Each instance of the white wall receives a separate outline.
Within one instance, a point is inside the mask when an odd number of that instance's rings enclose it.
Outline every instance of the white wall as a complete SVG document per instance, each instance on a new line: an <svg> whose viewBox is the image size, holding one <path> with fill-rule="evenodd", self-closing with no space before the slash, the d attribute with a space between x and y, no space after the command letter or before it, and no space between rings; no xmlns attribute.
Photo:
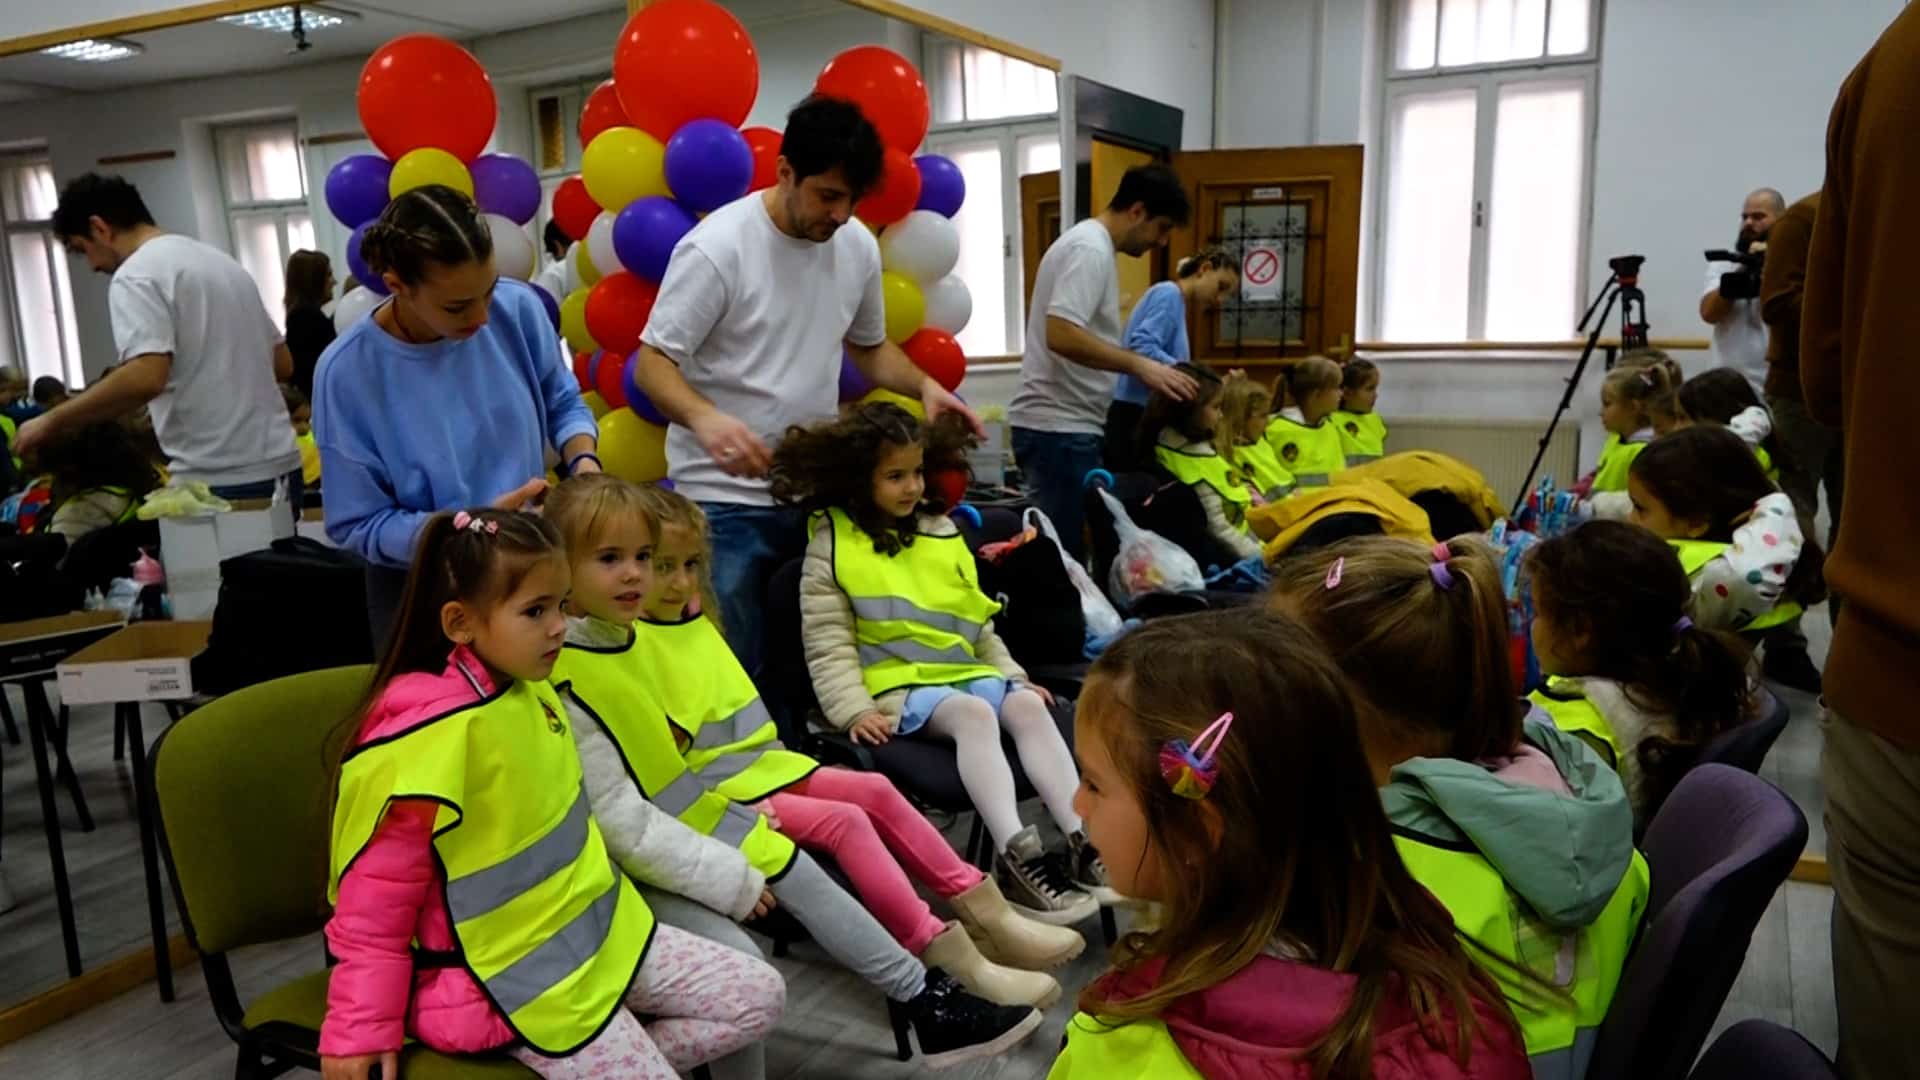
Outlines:
<svg viewBox="0 0 1920 1080"><path fill-rule="evenodd" d="M4 0L0 5L0 40L39 34L62 29L175 9L183 6L181 0L61 0L57 3L40 0Z"/></svg>

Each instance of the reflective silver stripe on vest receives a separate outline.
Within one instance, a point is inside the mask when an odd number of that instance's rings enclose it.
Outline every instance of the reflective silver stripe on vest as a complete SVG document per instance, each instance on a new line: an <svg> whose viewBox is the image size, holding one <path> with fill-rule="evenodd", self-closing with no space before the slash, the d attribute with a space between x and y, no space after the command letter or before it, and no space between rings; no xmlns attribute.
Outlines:
<svg viewBox="0 0 1920 1080"><path fill-rule="evenodd" d="M610 933L624 878L621 869L610 864L614 878L609 887L584 910L556 933L513 964L485 981L487 989L502 1011L509 1016L530 1004L578 969L598 952Z"/></svg>
<svg viewBox="0 0 1920 1080"><path fill-rule="evenodd" d="M448 908L456 923L478 918L513 900L574 863L588 843L589 802L583 788L563 820L531 845L510 858L481 870L449 881L446 890Z"/></svg>
<svg viewBox="0 0 1920 1080"><path fill-rule="evenodd" d="M710 785L717 785L747 771L761 758L764 747L754 748L727 753L715 758L704 766L698 774L702 781Z"/></svg>
<svg viewBox="0 0 1920 1080"><path fill-rule="evenodd" d="M901 639L881 643L863 643L858 646L858 657L863 667L873 666L891 660L900 660L917 663L978 664L976 657L963 646L951 646L940 650L910 639Z"/></svg>
<svg viewBox="0 0 1920 1080"><path fill-rule="evenodd" d="M1376 454L1348 454L1345 459L1346 463L1349 468L1379 460L1382 455Z"/></svg>
<svg viewBox="0 0 1920 1080"><path fill-rule="evenodd" d="M673 816L677 817L694 804L706 791L705 785L689 771L683 769L676 777L649 799L660 809Z"/></svg>
<svg viewBox="0 0 1920 1080"><path fill-rule="evenodd" d="M740 742L772 721L770 713L760 698L755 697L751 702L726 718L703 724L692 740L692 746L697 749L707 750Z"/></svg>
<svg viewBox="0 0 1920 1080"><path fill-rule="evenodd" d="M758 814L730 803L726 811L717 823L712 835L715 839L737 848L747 837L758 823L759 818Z"/></svg>
<svg viewBox="0 0 1920 1080"><path fill-rule="evenodd" d="M873 621L907 621L920 623L934 629L957 635L970 642L976 641L984 625L949 613L927 610L902 597L887 596L856 598L852 599L852 609L857 618Z"/></svg>
<svg viewBox="0 0 1920 1080"><path fill-rule="evenodd" d="M1581 1028L1576 1031L1574 1043L1570 1046L1530 1055L1529 1060L1535 1080L1580 1080L1586 1075L1597 1042L1598 1028Z"/></svg>
<svg viewBox="0 0 1920 1080"><path fill-rule="evenodd" d="M1330 474L1326 473L1295 473L1296 487L1321 486L1327 486L1330 481Z"/></svg>
<svg viewBox="0 0 1920 1080"><path fill-rule="evenodd" d="M1262 494L1262 498L1268 503L1279 501L1292 493L1295 488L1291 485L1281 485L1272 488Z"/></svg>

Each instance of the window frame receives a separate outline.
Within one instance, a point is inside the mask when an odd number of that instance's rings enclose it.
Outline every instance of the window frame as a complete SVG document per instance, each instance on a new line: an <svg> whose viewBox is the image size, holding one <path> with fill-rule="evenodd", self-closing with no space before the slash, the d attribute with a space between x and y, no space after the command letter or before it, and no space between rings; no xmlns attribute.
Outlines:
<svg viewBox="0 0 1920 1080"><path fill-rule="evenodd" d="M1551 55L1546 52L1552 26L1551 7L1555 0L1547 0L1548 7L1542 26L1542 52L1538 56L1512 60L1444 66L1439 63L1439 40L1442 21L1440 11L1447 0L1437 0L1434 36L1434 65L1429 68L1399 70L1397 63L1406 29L1399 17L1399 0L1382 0L1390 30L1385 36L1386 53L1381 69L1387 82L1439 78L1457 74L1535 69L1548 66L1597 64L1605 0L1589 0L1587 48L1579 53Z"/></svg>
<svg viewBox="0 0 1920 1080"><path fill-rule="evenodd" d="M60 238L53 236L51 218L14 221L6 216L4 205L0 205L0 266L0 285L4 285L6 308L6 331L10 337L12 361L30 383L43 373L35 369L32 357L28 355L11 239L17 235L36 235L47 238L44 248L49 282L56 283L52 291L60 352L59 377L70 389L86 386L84 356L79 346L77 320L67 262L70 256ZM43 163L51 171L50 149L45 146L29 146L0 151L0 171Z"/></svg>
<svg viewBox="0 0 1920 1080"><path fill-rule="evenodd" d="M930 101L937 101L943 89L939 50L956 46L961 52L961 58L958 96L961 106L962 120L941 122L936 118L928 133L929 140L937 130L942 133L972 127L976 128L1034 123L1043 120L1057 120L1060 109L1061 90L1059 72L1045 69L1017 57L1009 57L992 49L938 35L923 32L920 36L920 69L927 75ZM1055 91L1055 108L1048 111L976 119L969 115L965 56L969 51L987 53L1027 64L1053 77Z"/></svg>
<svg viewBox="0 0 1920 1080"><path fill-rule="evenodd" d="M300 137L297 117L285 116L210 125L209 133L213 146L214 163L228 241L228 253L244 265L239 247L239 222L243 219L270 218L274 223L279 249L279 263L282 273L294 250L290 222L292 216L305 216L316 246L320 243L312 200L313 190L309 182L306 148ZM225 147L229 136L267 130L285 131L292 140L300 179L301 194L293 198L236 200L228 187L228 159ZM262 300L277 327L284 319L283 308L262 295Z"/></svg>
<svg viewBox="0 0 1920 1080"><path fill-rule="evenodd" d="M1439 92L1473 90L1476 101L1473 203L1466 211L1473 217L1468 266L1468 307L1464 342L1484 342L1488 317L1489 240L1496 209L1492 202L1493 169L1498 127L1499 95L1504 86L1529 83L1581 82L1583 99L1581 142L1583 153L1577 214L1573 311L1583 311L1588 300L1598 108L1599 45L1605 0L1590 0L1587 50L1583 53L1444 67L1436 66L1407 72L1394 69L1402 34L1398 0L1385 0L1391 30L1382 36L1381 96L1374 135L1382 152L1374 156L1370 179L1379 193L1372 228L1372 248L1379 253L1364 275L1374 298L1367 313L1369 337L1384 341L1393 172L1393 121L1397 104L1406 98ZM1542 35L1550 32L1551 9ZM1571 325L1565 333L1569 341L1576 335Z"/></svg>
<svg viewBox="0 0 1920 1080"><path fill-rule="evenodd" d="M1059 128L1055 116L1025 117L1012 122L992 121L948 125L930 130L923 144L924 153L943 153L952 145L993 141L999 146L1001 169L1003 287L1001 300L1006 309L1004 351L991 355L1020 357L1025 337L1024 277L1021 209L1019 148L1022 141L1041 134L1058 138ZM974 303L977 310L983 298L975 294Z"/></svg>
<svg viewBox="0 0 1920 1080"><path fill-rule="evenodd" d="M547 224L552 218L552 200L555 191L567 178L579 175L584 146L579 145L579 123L586 100L597 87L613 77L610 69L528 86L526 92L526 103L530 149L529 162L533 165L542 190L541 204L529 226L538 250L536 261L538 266L545 266L544 234ZM540 100L549 97L557 98L563 143L562 164L552 168L542 167Z"/></svg>

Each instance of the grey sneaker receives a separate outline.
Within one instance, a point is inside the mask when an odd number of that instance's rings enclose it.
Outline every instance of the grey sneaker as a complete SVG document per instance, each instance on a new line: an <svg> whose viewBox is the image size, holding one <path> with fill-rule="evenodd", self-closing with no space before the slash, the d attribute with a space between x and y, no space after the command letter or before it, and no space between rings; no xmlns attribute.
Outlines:
<svg viewBox="0 0 1920 1080"><path fill-rule="evenodd" d="M996 859L999 884L1008 901L1036 920L1053 925L1068 926L1076 924L1097 913L1100 905L1093 897L1075 886L1064 857L1046 852L1036 826L1029 826L1014 837L1005 852L999 854Z"/></svg>
<svg viewBox="0 0 1920 1080"><path fill-rule="evenodd" d="M1110 886L1107 871L1096 850L1083 831L1073 833L1068 839L1067 861L1070 879L1079 889L1092 897L1102 906L1112 906L1122 901L1121 895Z"/></svg>

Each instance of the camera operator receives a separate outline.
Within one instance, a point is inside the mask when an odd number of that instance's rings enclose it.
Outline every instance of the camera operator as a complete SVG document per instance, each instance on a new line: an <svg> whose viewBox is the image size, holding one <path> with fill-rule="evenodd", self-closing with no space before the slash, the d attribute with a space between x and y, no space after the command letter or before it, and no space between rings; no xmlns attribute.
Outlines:
<svg viewBox="0 0 1920 1080"><path fill-rule="evenodd" d="M1715 365L1737 369L1753 385L1756 394L1763 394L1767 370L1768 336L1759 301L1761 270L1768 235L1775 220L1787 208L1779 191L1763 187L1749 194L1744 201L1738 239L1734 251L1709 251L1709 263L1700 310L1701 319L1713 327Z"/></svg>

